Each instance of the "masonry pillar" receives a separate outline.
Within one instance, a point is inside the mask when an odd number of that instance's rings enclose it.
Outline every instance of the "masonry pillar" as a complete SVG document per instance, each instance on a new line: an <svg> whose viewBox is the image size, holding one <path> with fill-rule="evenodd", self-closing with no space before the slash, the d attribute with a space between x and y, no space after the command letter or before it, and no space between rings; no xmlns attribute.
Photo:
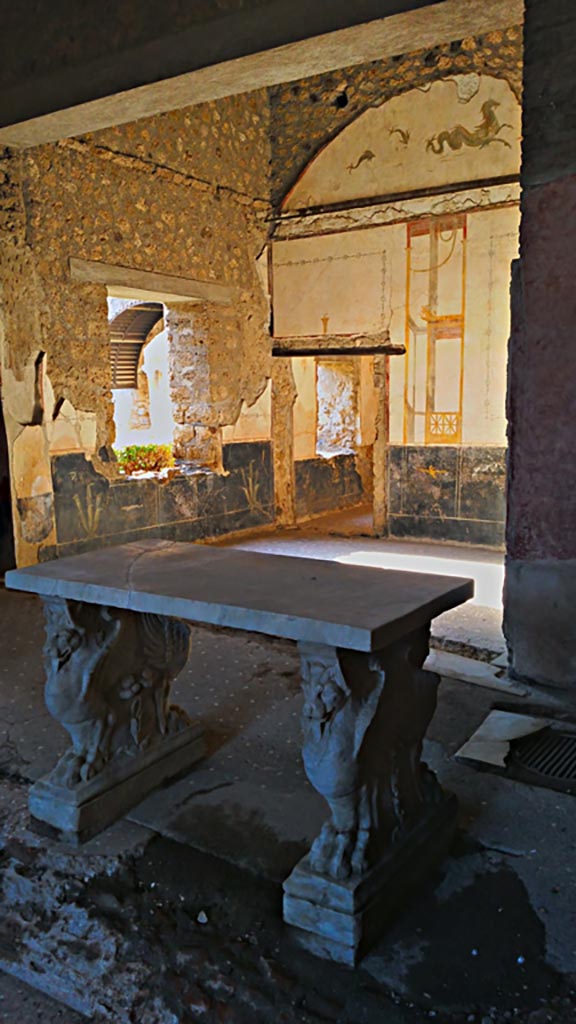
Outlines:
<svg viewBox="0 0 576 1024"><path fill-rule="evenodd" d="M214 414L212 404L208 319L207 309L199 304L192 309L187 305L172 305L166 309L165 321L169 344L170 392L175 425L174 436L174 451L177 458L193 461L218 469L221 463L221 448L218 431L214 423Z"/></svg>
<svg viewBox="0 0 576 1024"><path fill-rule="evenodd" d="M576 8L564 0L527 0L525 30L525 87L523 120L522 209L520 259L514 268L512 294L512 331L509 354L508 431L509 445L507 559L504 601L504 625L513 673L545 685L568 688L576 698L576 168L576 108L573 97L576 86Z"/></svg>
<svg viewBox="0 0 576 1024"><path fill-rule="evenodd" d="M293 415L293 407L296 396L296 391L290 358L275 357L272 361L272 430L276 518L279 525L293 525L296 519L295 506L294 434Z"/></svg>
<svg viewBox="0 0 576 1024"><path fill-rule="evenodd" d="M375 355L374 360L374 383L377 400L374 447L373 445L373 528L375 536L385 536L388 532L388 456L389 434L389 357L384 355Z"/></svg>

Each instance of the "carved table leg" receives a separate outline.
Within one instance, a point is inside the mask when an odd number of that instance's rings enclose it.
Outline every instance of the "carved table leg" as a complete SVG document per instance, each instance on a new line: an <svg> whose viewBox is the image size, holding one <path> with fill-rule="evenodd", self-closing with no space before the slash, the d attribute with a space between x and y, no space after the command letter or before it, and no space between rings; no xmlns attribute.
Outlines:
<svg viewBox="0 0 576 1024"><path fill-rule="evenodd" d="M382 930L382 924L445 853L455 833L456 799L445 795L433 774L421 760L422 741L434 713L439 676L421 669L429 649L429 628L420 629L371 654L307 643L299 645L305 701L303 711L303 758L308 779L329 804L330 816L309 852L284 883L284 919L298 929L299 940L320 955L353 965Z"/></svg>
<svg viewBox="0 0 576 1024"><path fill-rule="evenodd" d="M73 743L48 776L38 781L30 790L30 810L34 819L49 825L71 841L85 841L123 815L162 782L184 770L205 754L201 728L192 723L184 711L169 702L171 682L185 666L189 651L190 627L176 620L153 614L143 614L58 598L44 600L46 617L46 639L44 654L47 679L45 693L48 710L67 730Z"/></svg>

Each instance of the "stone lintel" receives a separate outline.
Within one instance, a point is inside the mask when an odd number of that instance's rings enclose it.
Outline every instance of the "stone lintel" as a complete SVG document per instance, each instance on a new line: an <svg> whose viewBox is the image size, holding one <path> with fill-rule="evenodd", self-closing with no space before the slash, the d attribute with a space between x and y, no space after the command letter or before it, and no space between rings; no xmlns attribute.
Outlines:
<svg viewBox="0 0 576 1024"><path fill-rule="evenodd" d="M341 335L316 335L273 339L272 355L276 357L317 356L329 357L371 355L405 355L405 346L401 344L392 344L388 330L371 334Z"/></svg>
<svg viewBox="0 0 576 1024"><path fill-rule="evenodd" d="M224 305L232 304L233 290L222 284L171 275L71 257L69 262L71 279L76 282L101 284L107 287L109 294L122 298L138 298L144 300L163 301L167 303L206 302Z"/></svg>

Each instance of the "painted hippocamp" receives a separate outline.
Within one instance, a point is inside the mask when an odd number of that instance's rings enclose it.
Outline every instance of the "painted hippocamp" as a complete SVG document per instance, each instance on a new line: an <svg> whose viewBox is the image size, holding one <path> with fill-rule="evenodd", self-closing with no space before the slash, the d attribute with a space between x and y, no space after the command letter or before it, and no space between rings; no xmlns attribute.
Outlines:
<svg viewBox="0 0 576 1024"><path fill-rule="evenodd" d="M429 139L425 148L436 154L443 154L445 145L454 151L460 150L463 146L478 148L483 148L495 142L501 143L511 149L510 143L504 139L498 138L499 133L504 129L510 129L514 127L508 123L500 124L494 109L499 106L499 102L490 98L481 105L482 119L475 129L471 131L461 124L450 130L445 130Z"/></svg>

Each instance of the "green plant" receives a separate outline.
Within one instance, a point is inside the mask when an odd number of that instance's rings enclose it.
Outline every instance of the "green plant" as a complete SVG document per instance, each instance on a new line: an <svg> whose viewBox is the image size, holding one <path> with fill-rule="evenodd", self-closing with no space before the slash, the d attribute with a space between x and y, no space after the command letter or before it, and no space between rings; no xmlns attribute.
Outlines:
<svg viewBox="0 0 576 1024"><path fill-rule="evenodd" d="M138 471L157 471L174 466L175 462L171 445L161 445L149 444L147 445L132 445L115 451L121 474L130 475Z"/></svg>

